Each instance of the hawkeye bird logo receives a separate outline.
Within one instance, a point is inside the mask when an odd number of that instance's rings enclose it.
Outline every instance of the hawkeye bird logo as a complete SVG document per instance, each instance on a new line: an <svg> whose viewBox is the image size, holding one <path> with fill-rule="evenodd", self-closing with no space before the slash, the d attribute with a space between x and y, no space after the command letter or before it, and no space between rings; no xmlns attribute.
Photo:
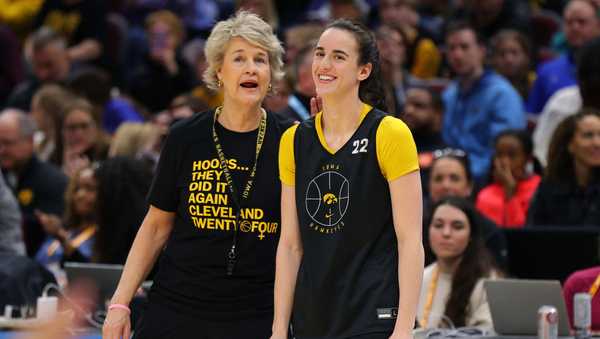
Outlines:
<svg viewBox="0 0 600 339"><path fill-rule="evenodd" d="M328 193L323 196L323 202L327 205L331 205L338 202L338 200L335 195L331 193Z"/></svg>
<svg viewBox="0 0 600 339"><path fill-rule="evenodd" d="M349 203L349 181L337 171L327 171L318 175L310 181L305 196L305 208L313 222L326 228L332 228L337 227L346 213Z"/></svg>

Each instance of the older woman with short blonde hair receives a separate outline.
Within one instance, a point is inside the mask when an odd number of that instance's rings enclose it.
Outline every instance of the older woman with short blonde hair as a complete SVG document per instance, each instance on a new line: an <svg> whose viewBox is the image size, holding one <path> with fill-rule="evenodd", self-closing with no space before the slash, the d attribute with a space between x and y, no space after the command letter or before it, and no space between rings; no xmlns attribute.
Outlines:
<svg viewBox="0 0 600 339"><path fill-rule="evenodd" d="M206 43L205 52L209 66L204 76L207 85L223 94L223 105L211 111L196 114L175 124L170 130L164 144L149 197L150 208L129 254L120 283L112 299L103 330L103 338L115 339L129 336L130 328L129 302L161 252L162 256L149 298L149 304L135 332L135 338L268 338L271 334L275 261L275 250L279 236L281 187L278 176L277 159L280 137L289 125L263 109L262 102L272 87L271 83L282 76L282 47L268 24L254 14L241 12L233 17L216 25Z"/></svg>

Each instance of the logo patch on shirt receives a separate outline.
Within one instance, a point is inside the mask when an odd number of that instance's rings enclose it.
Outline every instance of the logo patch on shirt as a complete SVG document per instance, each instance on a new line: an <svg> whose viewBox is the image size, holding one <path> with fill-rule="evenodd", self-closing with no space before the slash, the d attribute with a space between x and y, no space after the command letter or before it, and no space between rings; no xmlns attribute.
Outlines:
<svg viewBox="0 0 600 339"><path fill-rule="evenodd" d="M331 234L341 230L344 225L343 220L348 208L350 199L349 190L349 181L339 171L340 165L327 165L322 168L322 172L314 177L309 183L305 195L305 204L306 210L312 221L309 225L310 228L320 233Z"/></svg>
<svg viewBox="0 0 600 339"><path fill-rule="evenodd" d="M19 191L17 195L19 203L23 206L27 206L30 205L33 199L33 191L30 189L23 189Z"/></svg>
<svg viewBox="0 0 600 339"><path fill-rule="evenodd" d="M378 308L377 311L377 318L380 319L396 319L397 317L398 312L398 308Z"/></svg>

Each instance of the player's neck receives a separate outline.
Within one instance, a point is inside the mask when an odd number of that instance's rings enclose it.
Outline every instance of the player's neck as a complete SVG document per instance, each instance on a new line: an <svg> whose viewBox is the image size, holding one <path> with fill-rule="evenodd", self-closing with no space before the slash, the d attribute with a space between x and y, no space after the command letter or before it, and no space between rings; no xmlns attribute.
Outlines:
<svg viewBox="0 0 600 339"><path fill-rule="evenodd" d="M353 95L340 99L342 100L328 100L328 98L323 98L323 110L322 121L323 133L326 135L341 136L354 133L360 122L360 116L363 106L363 104L357 96Z"/></svg>

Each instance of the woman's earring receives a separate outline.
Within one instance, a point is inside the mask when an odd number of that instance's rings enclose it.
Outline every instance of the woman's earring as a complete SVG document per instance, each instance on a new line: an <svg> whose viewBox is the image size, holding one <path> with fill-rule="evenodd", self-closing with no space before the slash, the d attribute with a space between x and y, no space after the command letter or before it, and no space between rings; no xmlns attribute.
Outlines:
<svg viewBox="0 0 600 339"><path fill-rule="evenodd" d="M220 79L218 79L217 82L217 87L220 87L218 88L222 87L223 84L222 83Z"/></svg>
<svg viewBox="0 0 600 339"><path fill-rule="evenodd" d="M272 84L270 83L268 86L268 91L271 92L272 92L273 88Z"/></svg>

